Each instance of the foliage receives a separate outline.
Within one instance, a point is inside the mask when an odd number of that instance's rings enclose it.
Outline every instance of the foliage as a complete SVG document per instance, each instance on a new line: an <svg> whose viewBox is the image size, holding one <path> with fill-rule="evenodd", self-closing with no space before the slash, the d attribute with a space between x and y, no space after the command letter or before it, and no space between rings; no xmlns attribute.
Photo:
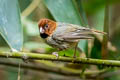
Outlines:
<svg viewBox="0 0 120 80"><path fill-rule="evenodd" d="M2 36L6 41L13 51L18 51L16 50L20 51L22 47L23 43L22 26L21 25L20 19L20 15L19 11L18 2L17 0L14 0L12 4L10 0L1 0L0 3L0 32Z"/></svg>
<svg viewBox="0 0 120 80"><path fill-rule="evenodd" d="M101 31L105 31L105 27L104 25L105 23L110 26L106 28L109 30L110 34L106 35L109 37L108 46L107 44L108 51L108 55L107 53L106 59L110 60L108 59L118 60L120 56L119 51L120 53L120 39L119 41L120 30L119 32L120 26L119 22L120 20L120 14L119 7L120 9L119 3L120 5L119 0L110 0L109 2L104 0L11 0L0 0L0 50L5 51L11 51L9 50L17 51L30 52L34 52L40 54L50 54L54 51L56 51L56 49L55 49L44 43L44 42L39 36L38 26L37 22L42 18L48 18L56 21L63 22L80 25L81 26L93 28ZM50 72L50 64L55 64L59 66L63 66L72 70L74 69L80 71L78 70L83 70L82 76L78 78L79 77L73 77L69 76L71 79L75 79L78 80L82 78L85 79L93 79L91 73L89 76L84 75L84 70L87 71L101 71L101 69L108 69L108 67L104 66L95 66L79 64L75 64L59 62L50 62L52 63L46 62L48 63L48 67L49 73L39 72L41 73L39 73L32 71L30 71L34 73L34 76L26 73L26 72L30 72L22 69L21 73L24 77L20 78L23 80L25 79L28 80L28 77L23 75L27 75L32 77L29 78L32 80L40 80L39 78L44 74L46 75L47 73L46 80L50 80L50 78L64 80L64 79L63 75L62 77L60 74L58 79L58 75L53 72ZM102 42L103 36L99 35L98 36L94 35L96 39L90 41L86 40L81 40L78 46L80 50L78 48L77 55L79 57L84 58L86 57L98 59L103 59L102 48L103 50ZM114 79L118 80L120 79L119 75L110 75L113 74L119 74L119 72L117 73L114 72L120 69L118 68L112 68L103 73L101 73L94 77L95 80L100 79L112 80ZM5 69L1 68L0 71L4 71L7 73L0 73L8 77L4 80L16 80L16 75L17 69L16 69L6 66ZM69 50L59 52L60 56L72 57L73 55L74 50ZM110 10L108 13L109 15L108 17L110 18L106 21L109 21L109 24L105 22L104 21L106 17L105 12L105 7L108 3ZM42 62L32 61L34 63L31 65L40 64ZM16 62L20 62L22 61L15 60ZM10 59L10 61L15 61L13 60L15 59ZM68 79L68 75L64 78ZM45 64L43 67L47 68L46 67ZM54 69L56 69L56 66L54 66ZM50 77L54 75L56 77ZM1 75L0 79L2 79ZM43 79L45 79L44 76ZM9 46L10 48L7 47Z"/></svg>

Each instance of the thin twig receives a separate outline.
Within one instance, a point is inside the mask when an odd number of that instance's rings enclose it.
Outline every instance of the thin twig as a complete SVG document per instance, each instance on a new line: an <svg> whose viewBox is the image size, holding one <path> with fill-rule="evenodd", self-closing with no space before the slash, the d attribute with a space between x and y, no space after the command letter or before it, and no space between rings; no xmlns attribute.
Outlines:
<svg viewBox="0 0 120 80"><path fill-rule="evenodd" d="M18 73L18 77L17 80L20 80L20 71L21 71L20 67L21 65L19 61L19 63Z"/></svg>

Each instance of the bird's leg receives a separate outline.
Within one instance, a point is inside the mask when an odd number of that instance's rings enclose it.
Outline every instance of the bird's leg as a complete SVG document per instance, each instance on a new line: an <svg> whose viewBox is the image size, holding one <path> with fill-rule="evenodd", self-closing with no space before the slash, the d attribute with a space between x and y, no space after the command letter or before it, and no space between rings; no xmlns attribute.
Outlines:
<svg viewBox="0 0 120 80"><path fill-rule="evenodd" d="M76 58L76 54L78 43L76 43L74 53L73 58Z"/></svg>

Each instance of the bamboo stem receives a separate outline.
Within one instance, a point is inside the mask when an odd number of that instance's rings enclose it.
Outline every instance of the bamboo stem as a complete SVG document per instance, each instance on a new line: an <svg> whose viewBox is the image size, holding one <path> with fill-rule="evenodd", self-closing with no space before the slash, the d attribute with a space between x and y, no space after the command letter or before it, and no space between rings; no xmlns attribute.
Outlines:
<svg viewBox="0 0 120 80"><path fill-rule="evenodd" d="M13 58L21 58L21 59L26 57L28 59L43 60L59 61L66 62L72 62L73 58L68 57L64 57L60 56L58 60L56 57L57 56L52 55L42 54L32 53L18 52L0 52L0 57ZM84 58L75 58L74 61L74 63L82 64L86 64L99 65L109 66L120 67L120 61L114 60L104 60L98 59Z"/></svg>

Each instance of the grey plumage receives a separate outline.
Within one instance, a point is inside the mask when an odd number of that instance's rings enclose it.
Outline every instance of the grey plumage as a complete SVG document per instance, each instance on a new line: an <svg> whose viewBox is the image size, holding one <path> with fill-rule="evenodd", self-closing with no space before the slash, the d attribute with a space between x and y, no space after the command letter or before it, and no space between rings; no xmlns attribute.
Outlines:
<svg viewBox="0 0 120 80"><path fill-rule="evenodd" d="M62 50L65 49L72 47L74 47L75 43L77 43L81 40L79 39L93 39L93 36L92 35L97 33L99 33L94 31L94 30L87 28L76 25L71 24L63 23L58 22L57 25L57 27L53 34L49 37L47 38L46 42L50 45L56 48L58 48Z"/></svg>

